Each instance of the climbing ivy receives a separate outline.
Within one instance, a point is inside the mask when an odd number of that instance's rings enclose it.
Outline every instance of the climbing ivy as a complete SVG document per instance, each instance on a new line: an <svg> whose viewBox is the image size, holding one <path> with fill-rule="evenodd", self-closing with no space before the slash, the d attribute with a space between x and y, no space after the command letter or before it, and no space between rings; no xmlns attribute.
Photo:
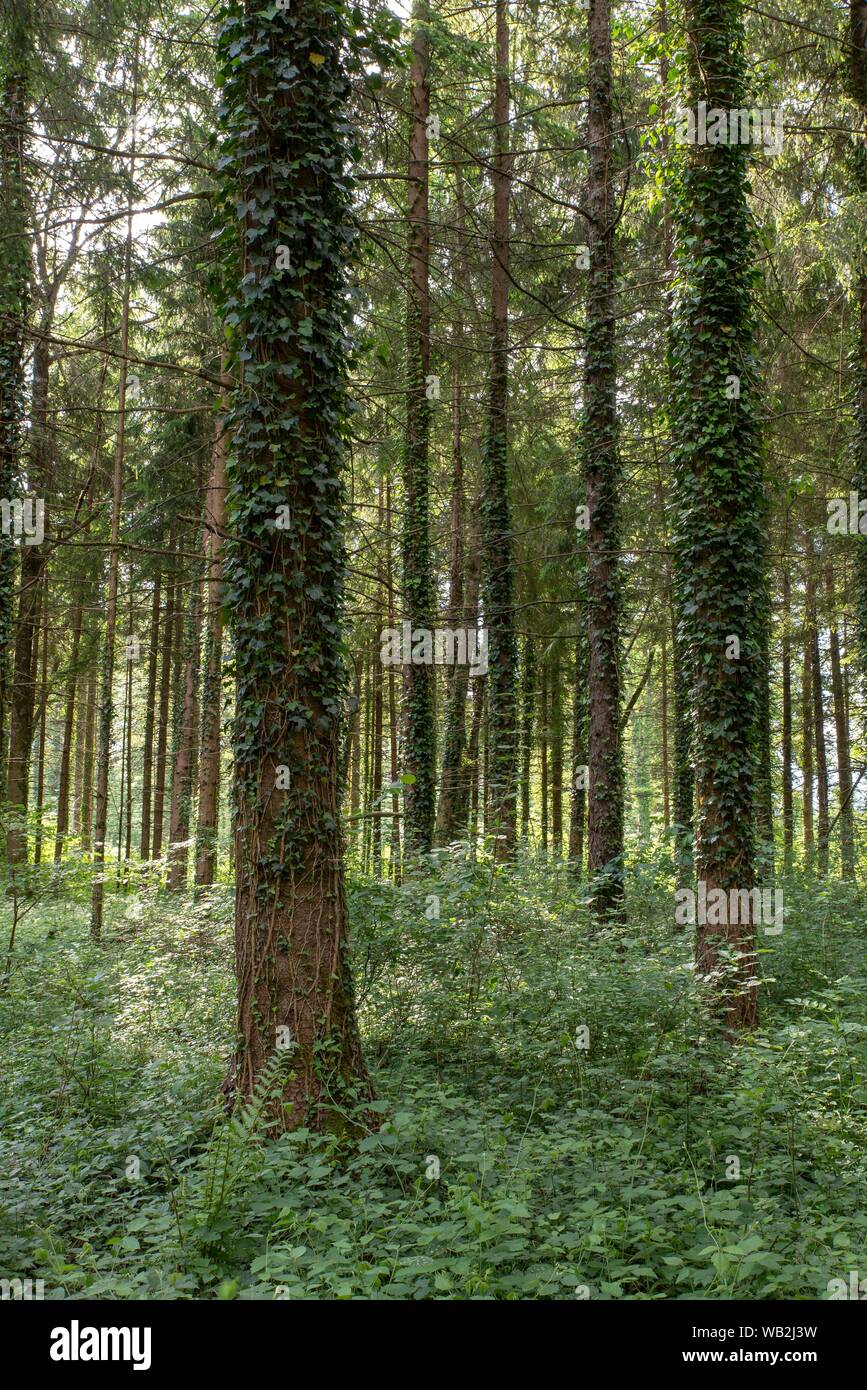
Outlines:
<svg viewBox="0 0 867 1390"><path fill-rule="evenodd" d="M765 582L763 469L755 404L757 384L752 296L756 275L753 262L754 237L748 205L749 146L723 143L690 146L683 154L673 205L677 280L671 336L671 368L678 621L692 683L697 814L697 877L710 887L750 889L754 881L755 847L754 795L757 735L761 712L763 591ZM686 103L730 110L746 106L742 5L731 0L684 0L683 18L689 38L686 74ZM748 1024L754 1017L754 992L742 988L726 1005L734 1022ZM698 966L708 973L718 962L718 939L699 930Z"/></svg>
<svg viewBox="0 0 867 1390"><path fill-rule="evenodd" d="M355 1022L348 964L337 768L346 665L341 626L344 584L342 466L349 404L346 387L350 302L347 278L357 234L350 215L352 181L347 168L356 154L348 112L351 70L360 71L364 52L348 42L361 27L361 15L329 0L299 0L260 8L250 1L228 6L220 32L223 224L218 237L223 263L221 308L235 384L226 421L229 434L225 599L236 648L236 713L234 725L236 866L236 960L238 975L238 1053L227 1087L250 1094L276 1046L291 1052L284 1099L292 1104L289 1123L334 1124L334 1110L317 1105L324 1088L332 1099L365 1075Z"/></svg>
<svg viewBox="0 0 867 1390"><path fill-rule="evenodd" d="M28 182L25 154L32 25L29 0L3 5L0 36L0 208L4 233L0 242L0 498L9 499L20 493L20 449L22 440L24 335L30 296L30 250L28 206ZM11 650L16 560L13 537L2 532L0 542L0 708L5 708ZM0 786L5 786L6 730L0 730Z"/></svg>

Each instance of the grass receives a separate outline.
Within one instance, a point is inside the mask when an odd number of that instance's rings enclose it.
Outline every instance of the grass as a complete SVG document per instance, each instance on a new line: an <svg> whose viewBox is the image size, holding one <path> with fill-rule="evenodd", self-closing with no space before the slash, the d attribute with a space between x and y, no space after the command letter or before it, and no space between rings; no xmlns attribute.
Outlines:
<svg viewBox="0 0 867 1390"><path fill-rule="evenodd" d="M691 967L691 932L673 925L673 894L665 863L647 862L631 873L626 927L593 929L580 890L562 870L526 861L507 872L454 855L430 877L398 888L355 877L349 887L360 1013L382 1124L351 1150L303 1131L270 1141L262 1136L254 1104L228 1120L218 1102L233 1025L231 890L221 885L202 900L156 892L110 898L105 944L89 942L86 905L45 893L20 924L12 973L0 997L3 1042L0 1108L0 1277L43 1278L46 1298L406 1298L827 1299L829 1280L867 1271L863 1201L867 1139L864 908L851 886L786 882L784 933L762 941L761 1030L730 1049L710 1025Z"/></svg>

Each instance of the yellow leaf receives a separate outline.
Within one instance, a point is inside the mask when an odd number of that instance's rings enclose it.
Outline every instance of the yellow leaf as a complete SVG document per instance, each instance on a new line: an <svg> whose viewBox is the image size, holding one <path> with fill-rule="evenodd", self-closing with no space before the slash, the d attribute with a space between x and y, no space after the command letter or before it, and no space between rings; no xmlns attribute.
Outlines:
<svg viewBox="0 0 867 1390"><path fill-rule="evenodd" d="M317 53L311 52L309 58L311 62L318 66L325 61L325 55Z"/></svg>

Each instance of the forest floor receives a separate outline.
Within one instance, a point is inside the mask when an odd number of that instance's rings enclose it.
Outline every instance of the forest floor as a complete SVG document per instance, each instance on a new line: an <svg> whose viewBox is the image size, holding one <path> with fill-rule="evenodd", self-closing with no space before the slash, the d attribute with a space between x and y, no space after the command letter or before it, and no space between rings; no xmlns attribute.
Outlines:
<svg viewBox="0 0 867 1390"><path fill-rule="evenodd" d="M673 927L672 889L663 865L647 862L630 875L628 925L619 930L593 930L580 891L563 870L528 862L502 873L455 859L433 879L397 887L354 877L350 897L359 1006L382 1126L352 1150L302 1131L267 1141L247 1116L227 1121L218 1102L233 1026L232 889L220 885L200 901L159 892L110 897L105 943L90 944L86 903L45 893L20 924L11 977L0 995L0 1276L44 1279L46 1298L704 1298L827 1298L829 1281L867 1270L865 1183L867 1148L867 913L853 889L834 883L786 882L786 928L761 942L760 1031L732 1049L709 1026L693 977L691 930Z"/></svg>

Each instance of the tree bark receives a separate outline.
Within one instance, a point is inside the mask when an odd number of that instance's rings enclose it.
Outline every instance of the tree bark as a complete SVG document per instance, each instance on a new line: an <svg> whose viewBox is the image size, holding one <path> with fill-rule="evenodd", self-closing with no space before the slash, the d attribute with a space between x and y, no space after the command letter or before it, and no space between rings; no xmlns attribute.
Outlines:
<svg viewBox="0 0 867 1390"><path fill-rule="evenodd" d="M69 813L70 769L77 689L79 680L78 664L83 620L83 603L78 599L73 603L72 624L72 639L69 670L66 685L65 708L59 778L56 830L54 850L54 863L59 864L62 858L64 843L68 829Z"/></svg>
<svg viewBox="0 0 867 1390"><path fill-rule="evenodd" d="M187 885L193 789L196 784L196 750L199 715L200 608L201 590L198 571L198 561L194 561L194 571L191 584L187 617L184 626L182 653L183 668L182 697L178 705L179 719L173 768L170 819L167 886L170 891L183 891Z"/></svg>
<svg viewBox="0 0 867 1390"><path fill-rule="evenodd" d="M345 667L339 637L345 564L341 532L343 443L346 415L346 248L351 236L349 199L343 175L350 155L346 122L350 85L343 64L345 12L304 0L271 17L255 0L245 0L243 11L223 27L219 48L227 108L234 113L224 145L223 164L230 201L245 206L240 255L230 302L239 375L226 424L231 433L225 582L236 650L235 801L237 1049L225 1090L249 1097L267 1083L278 1095L261 1097L274 1125L345 1131L355 1128L346 1108L370 1093L356 1021L349 958L338 778ZM287 250L289 266L275 274L279 244ZM303 82L287 81L282 74L293 67L306 73ZM310 66L312 46L323 61ZM262 206L275 216L259 220Z"/></svg>
<svg viewBox="0 0 867 1390"><path fill-rule="evenodd" d="M408 253L409 269L406 317L406 361L407 365L406 430L403 465L404 507L402 535L403 605L413 633L427 631L429 638L434 624L435 597L430 547L429 446L431 405L428 395L430 367L429 221L428 198L429 162L429 52L427 0L414 0L412 15L413 32L410 77L411 124L409 158ZM431 848L434 828L436 749L433 704L433 666L416 661L403 665L404 771L408 779L404 800L404 848L411 853L423 853Z"/></svg>
<svg viewBox="0 0 867 1390"><path fill-rule="evenodd" d="M743 896L755 886L756 844L755 807L756 738L763 677L761 623L765 585L763 470L755 400L753 281L753 231L748 201L749 149L735 142L690 145L685 154L676 230L681 275L671 337L676 585L679 624L691 672L696 791L696 872L710 902L723 905L696 922L696 966L729 1037L756 1024L756 932L751 910L742 911ZM743 14L724 0L685 0L688 103L694 110L702 100L709 110L741 109L746 97Z"/></svg>
<svg viewBox="0 0 867 1390"><path fill-rule="evenodd" d="M159 633L162 586L162 573L158 570L155 576L152 595L145 720L142 771L140 857L143 864L150 859L151 833L151 815L154 743L154 732L156 716L157 676L159 653Z"/></svg>
<svg viewBox="0 0 867 1390"><path fill-rule="evenodd" d="M854 834L852 803L852 777L849 726L847 716L839 634L836 617L833 569L829 563L825 568L825 582L829 619L829 635L838 778L838 816L840 831L841 871L843 879L855 879Z"/></svg>
<svg viewBox="0 0 867 1390"><path fill-rule="evenodd" d="M4 232L0 245L0 496L11 500L17 493L22 472L22 449L24 414L24 366L25 332L30 303L31 256L30 203L28 167L29 91L35 17L30 0L21 0L4 9L0 41L3 51L3 84L0 102L0 211ZM15 578L18 559L13 536L0 530L0 797L14 802L7 789L7 743L10 661L13 645ZM20 857L20 841L12 840L15 853ZM20 772L18 786L12 790L20 795Z"/></svg>
<svg viewBox="0 0 867 1390"><path fill-rule="evenodd" d="M802 817L805 873L809 876L813 873L815 848L814 835L813 762L813 739L814 735L813 712L811 640L809 626L805 620L803 635L803 651L801 709L802 747L802 776L803 782L802 805Z"/></svg>
<svg viewBox="0 0 867 1390"><path fill-rule="evenodd" d="M155 769L152 829L153 837L150 858L154 863L160 859L162 849L169 726L169 712L172 683L172 657L174 641L176 600L178 582L174 571L168 573L166 609L163 624L163 632L160 665L160 690Z"/></svg>
<svg viewBox="0 0 867 1390"><path fill-rule="evenodd" d="M491 173L494 197L491 286L491 324L487 430L482 460L483 490L481 503L483 607L488 636L487 719L487 747L490 778L485 792L496 859L511 858L516 838L517 788L517 648L514 607L514 564L508 457L510 192L512 163L509 124L510 94L508 0L496 0L496 72L494 102L494 151Z"/></svg>
<svg viewBox="0 0 867 1390"><path fill-rule="evenodd" d="M623 894L623 846L624 792L620 718L622 581L620 566L620 517L621 465L618 452L614 241L616 214L614 190L614 119L611 62L611 32L608 0L590 0L589 33L588 185L587 189L589 268L582 432L582 463L589 519L586 547L587 567L588 661L589 868L595 912L600 915L620 911Z"/></svg>
<svg viewBox="0 0 867 1390"><path fill-rule="evenodd" d="M195 880L197 887L213 884L216 869L219 808L222 694L222 552L226 507L226 435L222 417L217 422L213 449L212 468L206 500L205 523L206 592L207 596L200 752Z"/></svg>
<svg viewBox="0 0 867 1390"><path fill-rule="evenodd" d="M821 876L827 876L829 855L829 789L824 721L824 692L821 666L815 590L815 579L811 570L808 574L806 589L806 615L810 650L813 727L815 743L815 765L817 785L817 859L818 871Z"/></svg>

